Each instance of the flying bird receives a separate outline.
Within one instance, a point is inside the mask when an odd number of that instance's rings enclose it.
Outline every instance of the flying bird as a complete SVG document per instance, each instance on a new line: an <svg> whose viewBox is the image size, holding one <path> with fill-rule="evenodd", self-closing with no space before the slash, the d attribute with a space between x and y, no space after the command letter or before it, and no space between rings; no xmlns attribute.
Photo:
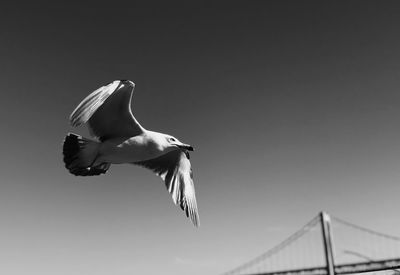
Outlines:
<svg viewBox="0 0 400 275"><path fill-rule="evenodd" d="M72 133L66 135L63 145L63 158L65 165L69 172L77 176L94 176L106 173L112 164L132 163L150 169L162 178L175 204L180 206L197 228L200 224L193 180L193 175L189 158L189 151L193 151L193 147L180 141L176 138L170 135L148 130L141 126L132 113L131 106L132 97L135 84L128 80L117 80L94 91L83 100L75 109L70 116L70 123L75 127L87 123L90 133L95 139L91 139Z"/></svg>

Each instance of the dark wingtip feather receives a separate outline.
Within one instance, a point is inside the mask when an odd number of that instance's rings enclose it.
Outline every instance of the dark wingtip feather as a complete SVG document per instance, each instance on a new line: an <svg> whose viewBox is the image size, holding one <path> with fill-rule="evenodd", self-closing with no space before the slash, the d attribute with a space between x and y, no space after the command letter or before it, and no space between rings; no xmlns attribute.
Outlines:
<svg viewBox="0 0 400 275"><path fill-rule="evenodd" d="M63 145L63 160L67 169L73 174L77 176L93 176L103 174L105 174L110 166L110 164L104 163L96 166L90 167L82 167L77 164L80 150L84 147L87 141L86 141L80 136L72 133L68 133L64 140Z"/></svg>

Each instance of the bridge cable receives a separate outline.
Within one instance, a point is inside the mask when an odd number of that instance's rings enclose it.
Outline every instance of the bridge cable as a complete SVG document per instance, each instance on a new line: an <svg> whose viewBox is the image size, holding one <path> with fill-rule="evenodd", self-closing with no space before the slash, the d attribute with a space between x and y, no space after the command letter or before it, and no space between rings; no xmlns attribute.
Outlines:
<svg viewBox="0 0 400 275"><path fill-rule="evenodd" d="M355 224L349 222L333 216L331 216L332 219L344 225L360 230L368 233L374 235L386 238L392 240L396 241L400 241L400 237L390 235L372 230Z"/></svg>
<svg viewBox="0 0 400 275"><path fill-rule="evenodd" d="M286 239L271 249L250 261L226 273L223 275L236 274L252 266L257 264L262 261L268 258L282 250L295 241L311 230L315 225L320 223L320 217L319 215L315 217L300 229L294 233Z"/></svg>

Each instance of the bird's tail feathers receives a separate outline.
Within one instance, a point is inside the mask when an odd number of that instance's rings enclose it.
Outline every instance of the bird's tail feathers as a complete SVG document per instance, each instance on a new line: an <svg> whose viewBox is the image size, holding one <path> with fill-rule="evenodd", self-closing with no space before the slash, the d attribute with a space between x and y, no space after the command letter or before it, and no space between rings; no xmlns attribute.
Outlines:
<svg viewBox="0 0 400 275"><path fill-rule="evenodd" d="M98 151L100 143L96 141L82 137L82 136L71 133L68 133L64 141L63 147L63 151L65 167L73 174L79 176L90 176L104 174L109 169L110 165L109 163L102 163L94 166L94 164L98 155Z"/></svg>

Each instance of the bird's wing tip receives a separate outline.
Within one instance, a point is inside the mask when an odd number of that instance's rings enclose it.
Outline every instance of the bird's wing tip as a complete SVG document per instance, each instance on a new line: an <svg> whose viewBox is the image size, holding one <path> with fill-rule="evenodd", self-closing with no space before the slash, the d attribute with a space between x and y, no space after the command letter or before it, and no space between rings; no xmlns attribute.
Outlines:
<svg viewBox="0 0 400 275"><path fill-rule="evenodd" d="M193 225L197 228L201 227L200 226L200 221L198 216L196 219L197 220L192 220Z"/></svg>

